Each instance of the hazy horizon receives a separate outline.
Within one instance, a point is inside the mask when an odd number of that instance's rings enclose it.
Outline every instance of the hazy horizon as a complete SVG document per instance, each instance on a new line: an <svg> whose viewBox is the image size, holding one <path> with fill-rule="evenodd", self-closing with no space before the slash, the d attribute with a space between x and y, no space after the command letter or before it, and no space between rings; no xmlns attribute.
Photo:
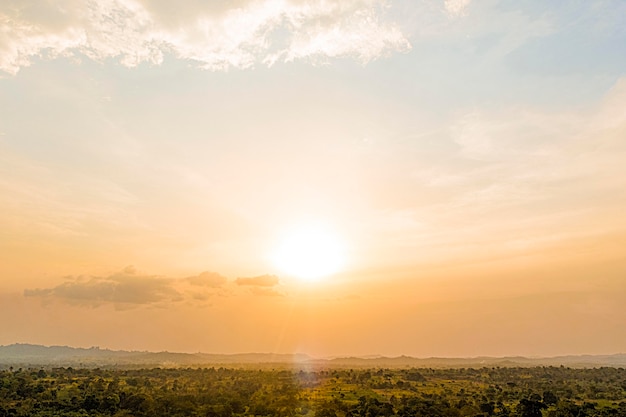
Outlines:
<svg viewBox="0 0 626 417"><path fill-rule="evenodd" d="M453 360L470 361L478 359L490 359L494 360L505 359L519 359L534 360L567 358L571 359L587 357L594 358L614 357L619 358L626 356L626 352L619 352L600 354L564 354L547 356L537 355L515 355L493 356L488 355L466 356L421 356L423 357L402 354L398 355L383 355L374 353L363 355L339 355L315 356L305 352L256 352L252 351L230 352L200 351L139 350L129 349L111 349L105 346L80 346L58 345L46 345L18 342L0 346L0 350L6 348L18 349L22 348L26 349L33 348L38 350L60 349L72 351L92 351L116 353L133 353L185 355L204 355L217 357L246 356L263 358L275 356L286 357L301 357L308 361L326 361L346 359L346 360L355 359L375 362L379 360L395 360L405 358L411 360Z"/></svg>
<svg viewBox="0 0 626 417"><path fill-rule="evenodd" d="M241 0L226 2L139 0L74 1L7 0L0 8L0 346L15 343L104 347L114 350L190 352L303 352L315 357L372 355L425 357L550 356L626 353L626 78L626 2L615 0L565 2L474 0Z"/></svg>

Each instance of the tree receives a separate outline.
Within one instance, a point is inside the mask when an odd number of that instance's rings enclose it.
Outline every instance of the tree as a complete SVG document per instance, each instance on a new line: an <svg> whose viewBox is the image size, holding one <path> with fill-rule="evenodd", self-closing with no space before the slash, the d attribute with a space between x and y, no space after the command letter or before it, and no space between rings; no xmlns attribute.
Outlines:
<svg viewBox="0 0 626 417"><path fill-rule="evenodd" d="M553 405L557 403L558 402L558 398L553 392L549 391L545 391L543 394L543 403L549 406L549 405Z"/></svg>
<svg viewBox="0 0 626 417"><path fill-rule="evenodd" d="M521 399L516 409L517 412L520 417L542 417L542 413L541 410L547 408L545 404L539 401L528 399Z"/></svg>
<svg viewBox="0 0 626 417"><path fill-rule="evenodd" d="M490 402L486 403L481 403L479 407L481 412L486 414L490 416L494 414L495 409L495 405L493 402Z"/></svg>

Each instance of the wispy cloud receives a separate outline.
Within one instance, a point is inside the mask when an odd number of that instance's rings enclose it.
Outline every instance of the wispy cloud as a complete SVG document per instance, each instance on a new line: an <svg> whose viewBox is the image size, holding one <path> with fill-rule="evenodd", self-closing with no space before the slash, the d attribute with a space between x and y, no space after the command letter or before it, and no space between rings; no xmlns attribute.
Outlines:
<svg viewBox="0 0 626 417"><path fill-rule="evenodd" d="M626 183L622 174L625 158L626 117L624 111L626 103L626 82L621 78L599 104L591 104L582 109L552 110L528 106L502 106L498 109L470 109L451 120L448 132L437 134L438 140L452 149L445 160L432 161L423 156L397 166L394 177L398 183L409 174L414 182L405 186L407 190L419 190L433 199L427 204L416 204L411 200L399 201L393 206L385 207L369 224L377 226L377 232L397 235L394 252L386 256L399 262L409 256L417 245L423 245L426 256L414 262L443 262L450 264L457 260L475 262L480 259L536 254L540 256L550 250L566 252L576 247L583 248L592 239L609 242L613 233L624 233L626 225L621 214L626 200L623 193Z"/></svg>
<svg viewBox="0 0 626 417"><path fill-rule="evenodd" d="M395 24L386 18L387 1L383 0L258 0L240 0L219 3L190 0L175 3L158 0L106 0L92 1L61 0L53 3L40 0L7 0L0 8L0 70L14 75L35 58L54 58L60 56L86 56L95 60L115 58L123 65L132 67L144 62L159 65L167 54L183 59L194 61L200 67L212 70L226 70L230 68L247 68L259 63L270 65L278 61L289 61L299 59L321 59L348 55L365 63L389 52L410 50L410 44Z"/></svg>
<svg viewBox="0 0 626 417"><path fill-rule="evenodd" d="M237 285L249 286L266 287L272 287L279 284L279 278L274 275L265 274L267 275L263 275L254 277L241 277L236 279L235 281Z"/></svg>
<svg viewBox="0 0 626 417"><path fill-rule="evenodd" d="M279 278L274 275L267 274L253 277L240 277L235 280L235 283L240 286L246 286L250 288L249 292L255 296L276 297L281 297L285 295L274 288L280 284Z"/></svg>

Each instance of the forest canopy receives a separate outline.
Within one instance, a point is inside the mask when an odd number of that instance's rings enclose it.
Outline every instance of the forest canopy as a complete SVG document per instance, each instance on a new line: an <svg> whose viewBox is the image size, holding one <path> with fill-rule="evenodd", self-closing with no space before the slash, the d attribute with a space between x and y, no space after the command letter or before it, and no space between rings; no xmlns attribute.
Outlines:
<svg viewBox="0 0 626 417"><path fill-rule="evenodd" d="M234 416L337 417L416 416L485 417L498 416L543 417L626 416L626 371L622 368L573 369L567 367L434 369L428 368L386 369L321 369L317 370L204 368L194 369L76 369L70 368L12 369L0 371L0 416L196 416L229 417Z"/></svg>

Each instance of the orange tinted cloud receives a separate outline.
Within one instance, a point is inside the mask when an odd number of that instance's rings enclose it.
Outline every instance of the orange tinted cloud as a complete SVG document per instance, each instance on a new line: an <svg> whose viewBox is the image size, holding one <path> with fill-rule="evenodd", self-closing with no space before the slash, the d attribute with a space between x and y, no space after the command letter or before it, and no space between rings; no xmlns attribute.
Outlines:
<svg viewBox="0 0 626 417"><path fill-rule="evenodd" d="M254 277L241 277L236 279L235 281L237 285L252 286L267 287L271 287L279 284L279 278L274 275L265 274L267 275L263 275Z"/></svg>

